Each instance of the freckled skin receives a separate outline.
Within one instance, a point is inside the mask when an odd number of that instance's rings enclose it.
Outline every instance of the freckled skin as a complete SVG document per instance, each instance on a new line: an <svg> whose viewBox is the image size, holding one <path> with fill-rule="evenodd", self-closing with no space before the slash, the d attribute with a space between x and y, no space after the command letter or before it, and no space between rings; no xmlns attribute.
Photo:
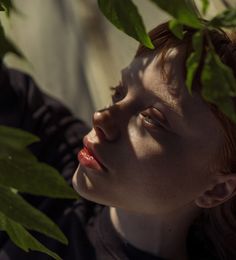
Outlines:
<svg viewBox="0 0 236 260"><path fill-rule="evenodd" d="M85 198L105 205L117 207L142 213L165 214L179 209L189 205L194 205L194 201L206 188L212 180L212 176L209 172L208 165L212 163L223 141L223 136L218 122L210 110L197 93L190 96L184 84L181 52L174 50L167 60L165 68L168 76L165 80L161 73L161 66L159 58L154 55L137 58L124 70L122 83L128 90L123 97L106 110L99 114L99 121L94 117L94 125L100 128L107 136L111 136L111 140L101 139L93 128L87 137L96 153L107 168L107 172L100 172L81 166L76 172L73 179L73 184L76 190ZM169 124L168 128L158 125L150 126L141 115L150 107L157 109L166 119ZM156 117L155 122L161 119Z"/></svg>

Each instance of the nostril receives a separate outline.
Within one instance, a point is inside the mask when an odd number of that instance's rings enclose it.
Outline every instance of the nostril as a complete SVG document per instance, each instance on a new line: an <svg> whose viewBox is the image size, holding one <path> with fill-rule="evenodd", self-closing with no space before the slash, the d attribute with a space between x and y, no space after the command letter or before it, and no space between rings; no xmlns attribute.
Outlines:
<svg viewBox="0 0 236 260"><path fill-rule="evenodd" d="M97 135L100 140L106 140L107 139L105 134L103 130L99 127L95 126L94 129Z"/></svg>

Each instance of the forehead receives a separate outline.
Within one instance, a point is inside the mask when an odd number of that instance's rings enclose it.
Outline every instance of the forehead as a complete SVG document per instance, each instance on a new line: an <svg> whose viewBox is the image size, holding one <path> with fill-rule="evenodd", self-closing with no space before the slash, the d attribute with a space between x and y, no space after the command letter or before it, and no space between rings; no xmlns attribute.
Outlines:
<svg viewBox="0 0 236 260"><path fill-rule="evenodd" d="M186 88L184 88L184 65L182 52L178 49L174 48L175 49L170 49L165 58L164 65L160 54L159 56L157 53L149 54L143 57L139 57L134 59L129 66L122 71L122 77L129 85L133 85L137 88L140 88L159 98L161 101L171 108L175 110L181 115L183 115L183 107L184 101L188 101L189 96L187 92Z"/></svg>

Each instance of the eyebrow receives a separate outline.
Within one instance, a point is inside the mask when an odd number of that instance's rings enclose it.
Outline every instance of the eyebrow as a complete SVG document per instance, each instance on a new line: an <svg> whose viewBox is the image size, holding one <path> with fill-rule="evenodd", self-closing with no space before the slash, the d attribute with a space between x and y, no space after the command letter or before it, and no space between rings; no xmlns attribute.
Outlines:
<svg viewBox="0 0 236 260"><path fill-rule="evenodd" d="M155 94L155 96L160 103L162 104L169 110L175 114L183 120L184 118L183 113L180 111L176 110L176 107L172 104L176 102L173 102L173 100L175 99L171 98L172 102L168 102L164 100L154 91L151 93ZM124 82L124 78L126 81L130 81L129 73L129 69L130 68L126 67L125 68L121 70L121 75L122 83L127 87L126 83L125 85ZM160 108L156 107L154 108L158 109ZM168 87L168 84L165 85Z"/></svg>

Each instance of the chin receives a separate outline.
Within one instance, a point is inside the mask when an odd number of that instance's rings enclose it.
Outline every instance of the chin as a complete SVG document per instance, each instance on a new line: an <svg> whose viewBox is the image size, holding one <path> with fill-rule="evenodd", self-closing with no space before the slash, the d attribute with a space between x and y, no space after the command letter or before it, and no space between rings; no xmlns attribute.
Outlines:
<svg viewBox="0 0 236 260"><path fill-rule="evenodd" d="M88 177L86 173L86 169L83 167L79 165L74 174L72 180L72 184L75 191L82 197L86 199L100 204L105 205L104 201L98 196L99 192L95 186Z"/></svg>

